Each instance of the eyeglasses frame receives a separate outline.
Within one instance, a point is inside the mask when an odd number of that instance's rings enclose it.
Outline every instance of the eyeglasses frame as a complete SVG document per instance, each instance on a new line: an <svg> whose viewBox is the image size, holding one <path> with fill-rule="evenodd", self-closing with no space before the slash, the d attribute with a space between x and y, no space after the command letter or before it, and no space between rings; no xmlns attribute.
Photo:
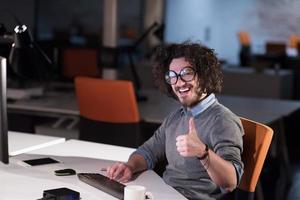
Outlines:
<svg viewBox="0 0 300 200"><path fill-rule="evenodd" d="M168 70L165 74L165 79L166 83L168 83L170 85L175 85L178 81L179 77L183 82L189 82L195 79L196 74L197 70L190 66L187 66L183 68L178 72L180 73L177 73L173 70ZM190 79L192 80L188 80L188 81L182 78L182 74L181 73L186 69L191 69L193 72L194 73L192 78ZM171 83L167 81L166 76L169 76L170 79L170 76L168 75L171 71L172 72L176 75L176 79L175 83L171 84Z"/></svg>

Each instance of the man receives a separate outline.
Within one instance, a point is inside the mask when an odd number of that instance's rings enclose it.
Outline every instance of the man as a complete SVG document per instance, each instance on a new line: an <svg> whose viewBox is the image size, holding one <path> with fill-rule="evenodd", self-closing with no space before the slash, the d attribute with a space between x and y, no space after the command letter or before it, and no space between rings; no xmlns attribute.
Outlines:
<svg viewBox="0 0 300 200"><path fill-rule="evenodd" d="M218 60L212 50L203 46L186 42L182 44L172 44L158 49L156 56L158 62L153 71L155 76L156 82L161 90L180 101L182 106L168 116L152 137L141 146L130 157L127 163L118 163L107 168L108 177L122 182L126 182L131 180L133 174L148 169L153 169L158 160L165 156L168 162L163 175L163 180L189 199L217 199L223 196L223 194L236 188L243 173L243 164L241 160L241 156L243 144L242 139L244 132L239 118L228 109L218 102L214 94L215 92L219 92L221 88L222 76Z"/></svg>

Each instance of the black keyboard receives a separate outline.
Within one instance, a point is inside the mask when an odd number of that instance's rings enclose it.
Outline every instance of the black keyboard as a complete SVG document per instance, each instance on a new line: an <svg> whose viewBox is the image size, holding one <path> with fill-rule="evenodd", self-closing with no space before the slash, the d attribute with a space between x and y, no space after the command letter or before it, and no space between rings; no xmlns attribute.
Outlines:
<svg viewBox="0 0 300 200"><path fill-rule="evenodd" d="M80 180L98 189L102 190L102 191L111 195L121 200L125 199L124 198L124 191L125 185L122 184L114 180L112 180L105 176L97 173L78 173L77 175L79 179Z"/></svg>

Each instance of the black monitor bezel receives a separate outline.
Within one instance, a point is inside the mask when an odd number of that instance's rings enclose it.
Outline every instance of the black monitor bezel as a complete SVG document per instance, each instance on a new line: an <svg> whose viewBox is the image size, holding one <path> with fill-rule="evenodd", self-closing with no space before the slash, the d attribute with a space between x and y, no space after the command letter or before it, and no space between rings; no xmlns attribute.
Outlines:
<svg viewBox="0 0 300 200"><path fill-rule="evenodd" d="M0 161L5 164L9 164L9 158L8 139L8 133L7 114L7 80L6 74L7 66L7 59L0 56Z"/></svg>

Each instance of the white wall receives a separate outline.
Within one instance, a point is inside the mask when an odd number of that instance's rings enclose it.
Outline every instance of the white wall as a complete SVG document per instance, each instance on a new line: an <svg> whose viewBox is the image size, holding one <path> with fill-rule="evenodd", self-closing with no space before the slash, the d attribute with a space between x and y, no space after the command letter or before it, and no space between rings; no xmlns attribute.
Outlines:
<svg viewBox="0 0 300 200"><path fill-rule="evenodd" d="M166 0L166 31L165 35L167 42L179 42L187 40L187 39L195 41L200 39L202 41L205 37L205 31L211 22L211 18L209 17L211 13L210 8L210 0L190 0L186 1L178 0Z"/></svg>
<svg viewBox="0 0 300 200"><path fill-rule="evenodd" d="M238 63L238 58L239 44L237 38L237 32L240 30L248 31L251 37L253 51L263 51L266 41L271 41L286 42L289 35L293 33L300 34L300 1L296 0L184 0L166 0L166 32L165 34L166 42L180 42L189 39L193 41L200 41L210 47L215 49L221 59L225 59L231 63Z"/></svg>

